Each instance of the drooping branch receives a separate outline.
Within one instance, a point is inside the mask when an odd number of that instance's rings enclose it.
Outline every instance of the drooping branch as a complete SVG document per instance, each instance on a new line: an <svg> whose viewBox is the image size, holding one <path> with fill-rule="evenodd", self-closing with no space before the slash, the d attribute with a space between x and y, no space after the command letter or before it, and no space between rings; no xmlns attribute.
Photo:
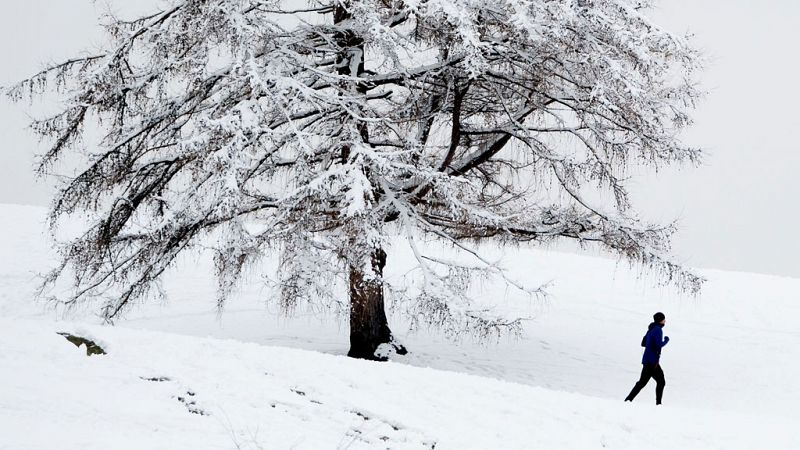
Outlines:
<svg viewBox="0 0 800 450"><path fill-rule="evenodd" d="M62 248L62 260L48 281L76 280L67 304L91 297L105 298L105 315L117 318L128 306L153 294L166 267L201 242L215 254L220 307L248 265L276 253L282 262L275 282L287 311L302 298L344 310L333 285L347 281L341 271L364 269L363 257L387 247L393 233L422 233L467 252L468 242L536 243L558 238L595 243L627 259L664 274L663 278L692 291L701 280L669 260L669 238L674 227L642 225L629 199L626 175L630 167L699 162L701 151L683 145L678 138L700 93L691 79L699 57L686 41L656 27L626 0L586 2L501 0L492 3L461 0L414 2L371 0L284 2L269 0L177 0L170 8L130 20L109 19L109 40L103 51L52 65L8 91L17 100L44 92L48 85L65 98L62 112L36 122L33 128L49 142L39 171L46 173L67 155L79 169L61 187L50 214L54 226L70 215L87 212L86 232ZM484 330L514 329L518 324L441 294L447 286L489 274L504 276L485 260L468 267L420 251L417 260L426 279L424 294L409 308L457 331L461 320ZM80 146L86 130L99 127L102 136L97 145ZM612 194L614 202L589 201Z"/></svg>

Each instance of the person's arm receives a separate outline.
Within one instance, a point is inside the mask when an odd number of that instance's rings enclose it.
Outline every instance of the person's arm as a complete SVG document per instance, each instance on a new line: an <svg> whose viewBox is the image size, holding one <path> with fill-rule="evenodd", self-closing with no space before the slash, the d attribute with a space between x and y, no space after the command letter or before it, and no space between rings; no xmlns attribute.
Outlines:
<svg viewBox="0 0 800 450"><path fill-rule="evenodd" d="M647 347L655 350L663 347L666 343L663 337L663 332L660 327L656 326L647 333L646 337L646 341ZM668 343L668 338L666 340Z"/></svg>

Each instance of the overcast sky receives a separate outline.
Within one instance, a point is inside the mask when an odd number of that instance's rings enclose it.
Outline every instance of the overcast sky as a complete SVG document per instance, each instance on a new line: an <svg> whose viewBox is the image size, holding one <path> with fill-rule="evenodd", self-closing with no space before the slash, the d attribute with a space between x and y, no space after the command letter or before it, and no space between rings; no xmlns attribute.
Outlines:
<svg viewBox="0 0 800 450"><path fill-rule="evenodd" d="M675 254L680 261L694 266L767 273L800 277L800 233L797 229L800 218L800 145L796 136L800 128L797 108L800 103L800 66L797 48L800 44L800 2L794 0L663 0L652 14L656 22L677 33L689 31L695 34L695 45L704 50L710 61L701 78L710 93L695 114L696 124L685 136L686 143L704 148L709 153L705 166L698 169L672 170L632 180L633 199L646 218L665 222L679 217L681 228L675 240ZM99 45L103 37L96 20L105 3L86 0L1 0L3 13L0 17L0 87L8 85L40 69L46 62L64 59ZM35 181L32 172L34 153L39 150L36 140L25 128L29 119L25 105L12 105L3 97L0 103L0 203L47 205L48 189ZM141 10L160 3L156 0L111 3Z"/></svg>

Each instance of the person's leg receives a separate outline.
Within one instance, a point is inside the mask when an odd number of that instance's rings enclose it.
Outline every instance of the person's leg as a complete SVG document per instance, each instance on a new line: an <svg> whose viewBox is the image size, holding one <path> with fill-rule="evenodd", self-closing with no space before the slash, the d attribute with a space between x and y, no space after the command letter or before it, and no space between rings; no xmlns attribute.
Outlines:
<svg viewBox="0 0 800 450"><path fill-rule="evenodd" d="M642 367L642 370L639 381L637 382L629 394L624 401L632 401L641 390L648 382L652 375L652 366L644 364Z"/></svg>
<svg viewBox="0 0 800 450"><path fill-rule="evenodd" d="M660 405L662 401L662 398L665 385L665 377L663 371L659 363L655 368L653 372L653 377L657 383L656 390L656 404Z"/></svg>

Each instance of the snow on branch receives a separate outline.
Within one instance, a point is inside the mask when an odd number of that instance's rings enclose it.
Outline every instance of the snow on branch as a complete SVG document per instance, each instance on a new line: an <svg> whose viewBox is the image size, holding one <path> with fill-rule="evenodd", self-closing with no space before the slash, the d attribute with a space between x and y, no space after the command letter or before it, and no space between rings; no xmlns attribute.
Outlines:
<svg viewBox="0 0 800 450"><path fill-rule="evenodd" d="M265 256L276 255L281 261L275 281L285 310L318 300L334 309L347 310L332 285L346 281L342 271L367 267L365 257L388 246L392 235L425 235L467 251L467 242L536 243L559 239L593 242L660 275L660 279L694 292L703 280L671 261L668 244L674 228L642 225L629 198L626 180L630 167L699 163L702 153L677 139L682 129L691 124L690 112L701 97L693 78L703 61L687 40L664 31L648 20L639 1L627 0L391 0L312 0L301 2L238 0L176 0L165 10L131 20L109 19L107 44L102 52L52 65L7 91L16 100L44 93L48 87L66 97L62 112L34 123L34 129L51 144L41 159L43 174L66 154L81 156L82 165L54 200L51 215L54 226L64 217L89 212L85 233L62 247L62 262L47 280L48 286L71 279L72 294L61 300L71 304L92 296L105 299L104 315L109 319L156 291L159 278L181 253L207 247L216 255L220 307L241 276ZM465 266L434 255L417 254L424 284L410 314L459 334L469 328L481 335L519 328L520 321L492 316L455 295L453 287L490 274L515 285L502 270L476 254L476 265ZM85 149L79 144L88 126L100 126L100 148ZM597 201L610 193L614 202Z"/></svg>

